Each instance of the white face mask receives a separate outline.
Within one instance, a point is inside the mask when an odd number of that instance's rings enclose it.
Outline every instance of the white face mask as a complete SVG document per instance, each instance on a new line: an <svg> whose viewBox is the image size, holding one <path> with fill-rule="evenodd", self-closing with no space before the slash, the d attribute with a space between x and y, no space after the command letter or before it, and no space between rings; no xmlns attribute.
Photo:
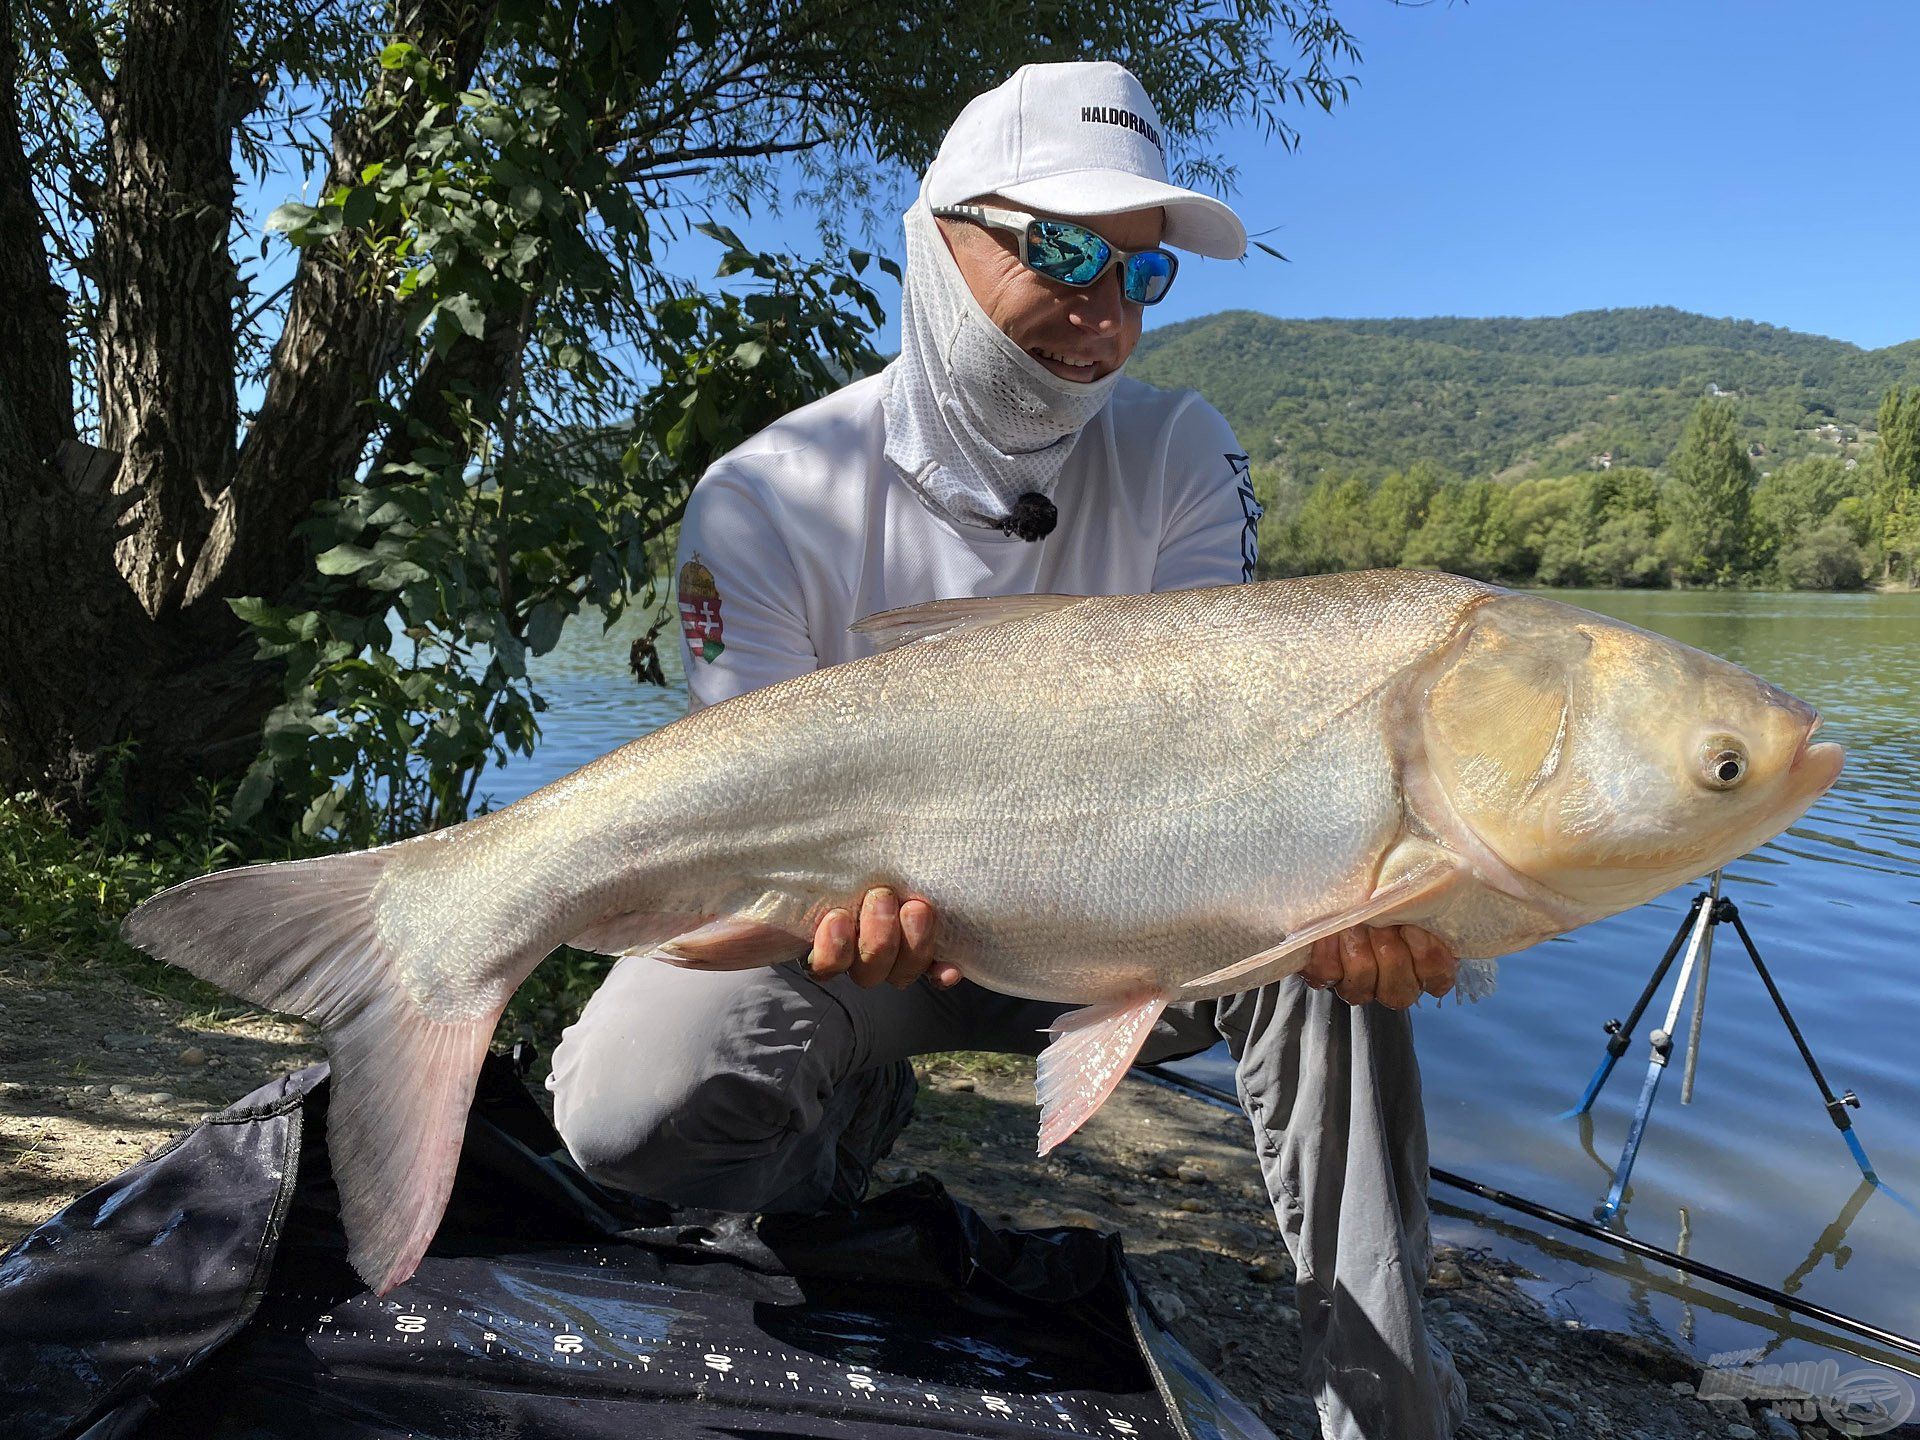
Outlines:
<svg viewBox="0 0 1920 1440"><path fill-rule="evenodd" d="M962 524L1003 529L1035 540L1051 529L1052 508L1021 497L1048 497L1081 430L1107 405L1120 371L1087 383L1058 378L1001 332L976 302L923 197L905 215L906 249L900 355L887 367L884 406L887 456L934 506Z"/></svg>

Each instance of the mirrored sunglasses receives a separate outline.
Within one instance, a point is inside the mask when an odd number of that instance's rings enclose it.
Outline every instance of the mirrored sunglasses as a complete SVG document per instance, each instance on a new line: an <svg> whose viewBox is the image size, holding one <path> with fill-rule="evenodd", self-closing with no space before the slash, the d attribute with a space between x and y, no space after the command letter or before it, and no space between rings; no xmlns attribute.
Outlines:
<svg viewBox="0 0 1920 1440"><path fill-rule="evenodd" d="M1127 300L1152 306L1167 295L1179 264L1174 253L1159 247L1133 252L1121 251L1096 232L1072 221L1040 219L1026 213L994 207L961 205L935 208L936 216L965 220L987 228L1014 233L1018 238L1019 258L1030 270L1059 283L1082 288L1095 284L1111 267L1120 266L1122 292Z"/></svg>

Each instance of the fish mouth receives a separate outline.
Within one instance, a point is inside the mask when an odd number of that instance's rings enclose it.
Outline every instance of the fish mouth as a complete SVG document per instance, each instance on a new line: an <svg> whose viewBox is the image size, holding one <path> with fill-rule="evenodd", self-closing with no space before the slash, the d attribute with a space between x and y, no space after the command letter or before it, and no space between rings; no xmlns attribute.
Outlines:
<svg viewBox="0 0 1920 1440"><path fill-rule="evenodd" d="M1814 743L1812 737L1822 726L1823 718L1816 714L1804 734L1789 764L1789 773L1801 778L1810 794L1817 796L1826 792L1837 780L1844 765L1845 753L1840 745L1830 742Z"/></svg>

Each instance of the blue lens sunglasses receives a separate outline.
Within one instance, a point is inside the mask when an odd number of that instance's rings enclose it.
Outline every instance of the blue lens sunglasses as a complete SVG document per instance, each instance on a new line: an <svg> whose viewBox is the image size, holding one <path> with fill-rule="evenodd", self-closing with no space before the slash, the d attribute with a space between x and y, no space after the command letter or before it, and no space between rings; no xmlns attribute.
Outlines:
<svg viewBox="0 0 1920 1440"><path fill-rule="evenodd" d="M1143 305L1153 305L1166 296L1178 271L1177 257L1161 247L1134 252L1121 251L1093 230L1072 221L1041 219L1023 212L984 206L961 205L934 208L935 216L969 221L985 228L1010 232L1018 236L1019 258L1030 270L1058 283L1081 288L1091 286L1116 265L1120 266L1122 291L1127 300Z"/></svg>

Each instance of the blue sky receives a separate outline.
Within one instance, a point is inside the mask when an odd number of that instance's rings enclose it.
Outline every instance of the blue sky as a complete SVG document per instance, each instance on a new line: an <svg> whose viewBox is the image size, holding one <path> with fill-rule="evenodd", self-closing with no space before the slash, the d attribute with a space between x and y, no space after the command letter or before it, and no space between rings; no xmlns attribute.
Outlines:
<svg viewBox="0 0 1920 1440"><path fill-rule="evenodd" d="M1294 111L1304 143L1292 154L1248 132L1222 136L1221 147L1241 171L1234 205L1292 261L1190 261L1151 325L1243 306L1285 316L1546 315L1591 308L1662 304L1830 335L1872 348L1920 337L1920 186L1913 183L1920 164L1920 5L1910 0L1862 0L1831 6L1758 0L1485 0L1407 8L1366 0L1339 8L1364 51L1352 102L1333 113ZM747 226L750 239L773 240L775 225Z"/></svg>
<svg viewBox="0 0 1920 1440"><path fill-rule="evenodd" d="M1920 338L1920 83L1920 0L1854 0L1831 6L1765 0L1488 0L1395 7L1386 0L1342 0L1338 11L1363 48L1352 100L1332 113L1293 109L1303 143L1293 153L1248 130L1212 141L1240 171L1233 204L1291 260L1187 261L1174 292L1148 316L1150 327L1237 307L1286 316L1550 315L1591 308L1662 304L1833 336L1872 348ZM812 226L799 215L735 221L751 244L808 249ZM670 265L688 275L710 276L718 248L698 238L670 247ZM300 187L278 179L247 199L260 216ZM276 252L262 278L267 289L283 278L287 258ZM874 274L883 303L897 308L898 289ZM871 241L898 257L897 229ZM891 322L877 339L883 351L898 347Z"/></svg>

